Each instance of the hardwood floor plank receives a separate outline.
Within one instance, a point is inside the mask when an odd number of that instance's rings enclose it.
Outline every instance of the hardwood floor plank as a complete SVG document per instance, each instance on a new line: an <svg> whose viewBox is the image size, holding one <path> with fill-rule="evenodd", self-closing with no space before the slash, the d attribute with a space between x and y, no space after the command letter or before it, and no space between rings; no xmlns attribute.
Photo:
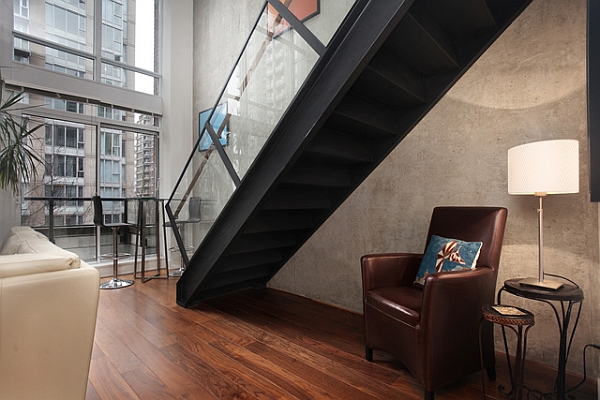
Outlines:
<svg viewBox="0 0 600 400"><path fill-rule="evenodd" d="M264 378L253 369L229 356L215 347L212 343L215 343L214 337L210 337L211 344L204 340L205 336L200 337L196 334L192 332L187 332L182 334L178 338L179 344L186 351L202 359L236 384L257 397L262 398L280 398L285 397L285 392L281 391L277 385Z"/></svg>
<svg viewBox="0 0 600 400"><path fill-rule="evenodd" d="M101 399L90 380L88 378L88 382L86 390L86 395L85 400L99 400Z"/></svg>
<svg viewBox="0 0 600 400"><path fill-rule="evenodd" d="M246 347L251 351L264 358L272 360L276 365L293 373L297 378L308 381L325 391L341 399L378 399L378 397L364 392L358 389L354 386L348 385L339 379L337 372L334 376L325 369L316 369L304 363L293 357L287 355L260 342L256 342Z"/></svg>
<svg viewBox="0 0 600 400"><path fill-rule="evenodd" d="M163 355L159 348L153 345L142 336L133 327L127 328L120 328L113 333L126 344L136 357L140 359L169 389L169 393L174 395L178 398L205 399L217 398L210 391L195 382L195 380L182 369Z"/></svg>
<svg viewBox="0 0 600 400"><path fill-rule="evenodd" d="M339 346L331 346L332 336L293 324L278 324L278 321L267 314L238 314L230 309L229 314L230 318L216 320L209 323L211 327L217 324L227 325L221 329L226 332L229 328L238 332L244 323L244 329L253 329L257 332L259 326L279 336L284 338L298 346L308 348L338 363L344 368L349 368L388 384L392 383L401 377L405 377L408 373L405 369L397 369L383 368L373 363L366 362L364 355L364 346L362 343L353 342L349 351L345 345L342 350ZM363 350L360 355L355 354L358 348ZM253 338L259 338L255 332Z"/></svg>
<svg viewBox="0 0 600 400"><path fill-rule="evenodd" d="M107 357L102 356L92 360L90 368L89 380L93 386L95 393L102 399L107 399L138 400L140 399L123 377L112 364Z"/></svg>
<svg viewBox="0 0 600 400"><path fill-rule="evenodd" d="M422 399L423 389L400 363L385 353L376 351L373 362L367 362L364 357L363 321L360 315L295 295L271 289L250 290L204 301L193 309L182 308L175 303L176 279L139 281L129 288L101 292L95 341L92 356L87 394L87 400L140 399L189 399L194 400L227 399L344 399ZM476 373L436 391L436 400L470 400L482 398L481 375ZM527 362L525 380L527 386L545 391L553 387L556 371L554 367ZM494 381L484 380L487 396L501 398L497 386L502 383L509 387L508 373L504 355L499 353L497 357L498 380ZM568 395L577 400L597 399L596 383L591 380ZM568 387L580 378L568 376Z"/></svg>
<svg viewBox="0 0 600 400"><path fill-rule="evenodd" d="M147 400L178 399L173 392L172 394L170 388L159 379L154 373L144 366L140 368L129 371L123 374L124 378L139 397L140 399Z"/></svg>
<svg viewBox="0 0 600 400"><path fill-rule="evenodd" d="M219 309L228 314L261 328L265 328L277 329L281 334L302 332L302 336L318 341L325 341L336 348L345 353L353 354L357 356L364 357L364 346L358 346L359 340L356 338L349 338L340 327L340 332L334 333L330 333L324 332L321 328L321 321L316 319L309 325L292 320L292 322L281 317L282 312L277 313L265 308L259 309L252 305L239 299L232 299L226 303L222 302L218 304L209 303L214 307ZM362 344L362 336L360 341Z"/></svg>
<svg viewBox="0 0 600 400"><path fill-rule="evenodd" d="M195 377L200 384L212 391L215 396L220 399L244 399L248 400L259 399L267 399L278 398L267 395L263 390L257 390L253 388L256 394L251 393L241 386L233 382L218 370L200 358L187 351L178 344L175 344L161 350L162 352L174 362L191 375Z"/></svg>
<svg viewBox="0 0 600 400"><path fill-rule="evenodd" d="M311 381L300 378L293 372L279 366L274 360L265 358L247 349L235 345L230 342L223 341L211 344L224 353L236 360L261 376L272 382L288 394L281 398L293 398L301 400L322 399L341 399L316 385Z"/></svg>
<svg viewBox="0 0 600 400"><path fill-rule="evenodd" d="M366 379L361 372L348 368L341 364L336 362L313 351L309 347L297 345L278 336L265 332L258 338L260 342L291 358L301 362L310 367L321 371L336 371L336 378L347 385L352 386L361 391L378 398L395 398L403 394L384 382L380 381L378 377L373 377L373 379ZM362 360L365 365L372 364L367 361Z"/></svg>
<svg viewBox="0 0 600 400"><path fill-rule="evenodd" d="M186 329L186 327L195 323L194 321L178 313L173 313L171 309L165 307L150 296L148 296L141 291L121 291L115 294L115 299L121 302L123 306L131 310L136 315L150 323L156 328L165 333L171 333ZM114 292L108 292L109 295Z"/></svg>
<svg viewBox="0 0 600 400"><path fill-rule="evenodd" d="M104 355L110 359L112 364L118 371L121 374L134 369L142 367L143 364L117 336L113 332L105 323L103 319L99 318L96 324L95 348L101 350Z"/></svg>

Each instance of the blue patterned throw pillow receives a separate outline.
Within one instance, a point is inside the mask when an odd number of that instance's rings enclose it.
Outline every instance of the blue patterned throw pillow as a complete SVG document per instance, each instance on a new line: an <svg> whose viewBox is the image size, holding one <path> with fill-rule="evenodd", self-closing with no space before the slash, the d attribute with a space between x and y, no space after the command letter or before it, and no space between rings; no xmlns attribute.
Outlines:
<svg viewBox="0 0 600 400"><path fill-rule="evenodd" d="M415 284L420 285L424 285L427 275L438 272L458 271L474 268L480 253L482 242L466 242L454 239L450 239L432 235L431 241L428 245L415 280Z"/></svg>

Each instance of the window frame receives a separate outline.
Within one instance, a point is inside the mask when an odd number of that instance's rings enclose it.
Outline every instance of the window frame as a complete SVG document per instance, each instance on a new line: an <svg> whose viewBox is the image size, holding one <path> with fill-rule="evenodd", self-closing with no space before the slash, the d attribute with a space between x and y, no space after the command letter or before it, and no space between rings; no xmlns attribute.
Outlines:
<svg viewBox="0 0 600 400"><path fill-rule="evenodd" d="M0 42L0 65L2 65L2 77L7 87L44 92L50 97L58 95L76 96L85 103L102 104L112 108L120 108L154 116L162 116L163 110L161 98L162 77L161 72L162 68L159 56L157 60L157 72L149 70L106 58L101 57L101 44L98 40L92 52L83 51L45 40L13 29L14 17L13 8L14 2L10 1L4 9L11 12L1 13L0 18L1 34L3 38ZM15 38L44 46L59 51L63 51L76 56L92 60L94 64L94 74L93 79L86 79L49 70L43 67L20 62L13 60ZM137 91L127 88L112 86L102 83L102 64L110 65L114 68L120 68L130 73L137 73L151 77L157 81L155 86L158 91L155 95ZM102 1L97 0L95 15L101 18ZM93 35L97 38L101 38L101 24L97 24ZM157 44L159 55L162 51L162 44L161 35L157 35L159 38ZM158 29L162 30L162 19L159 14ZM162 0L159 0L159 12L162 8Z"/></svg>

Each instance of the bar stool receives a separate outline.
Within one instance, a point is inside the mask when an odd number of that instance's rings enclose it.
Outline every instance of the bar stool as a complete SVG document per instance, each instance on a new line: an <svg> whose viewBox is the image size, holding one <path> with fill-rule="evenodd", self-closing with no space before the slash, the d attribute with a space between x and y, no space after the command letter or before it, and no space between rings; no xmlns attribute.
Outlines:
<svg viewBox="0 0 600 400"><path fill-rule="evenodd" d="M483 372L483 359L481 349L481 328L484 320L501 325L511 384L511 390L506 393L502 384L498 389L502 395L511 399L522 400L524 366L526 355L527 332L535 323L533 314L525 309L511 306L499 305L487 305L482 307L482 315L483 317L479 326L480 352ZM505 330L508 326L517 336L517 342L514 372L512 369ZM484 377L482 372L482 386L484 399L486 398ZM522 330L526 325L526 330Z"/></svg>
<svg viewBox="0 0 600 400"><path fill-rule="evenodd" d="M118 230L123 227L131 227L134 225L127 223L104 223L102 203L101 197L95 194L92 198L94 209L94 225L101 227L107 227L112 229L113 241L113 251L112 255L113 263L113 278L109 281L105 282L100 285L100 289L117 289L127 287L134 284L134 280L122 280L118 278L118 259L131 256L127 253L118 253Z"/></svg>

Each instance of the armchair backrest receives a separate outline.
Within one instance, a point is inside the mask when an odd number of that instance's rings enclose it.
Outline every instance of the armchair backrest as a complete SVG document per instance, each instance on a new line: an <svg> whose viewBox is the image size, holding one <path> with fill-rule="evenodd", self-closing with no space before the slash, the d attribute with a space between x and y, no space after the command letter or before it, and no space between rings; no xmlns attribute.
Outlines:
<svg viewBox="0 0 600 400"><path fill-rule="evenodd" d="M483 243L476 266L485 266L491 268L497 273L500 257L507 215L507 209L502 207L458 206L445 206L433 208L425 250L433 235L473 242L478 241Z"/></svg>

